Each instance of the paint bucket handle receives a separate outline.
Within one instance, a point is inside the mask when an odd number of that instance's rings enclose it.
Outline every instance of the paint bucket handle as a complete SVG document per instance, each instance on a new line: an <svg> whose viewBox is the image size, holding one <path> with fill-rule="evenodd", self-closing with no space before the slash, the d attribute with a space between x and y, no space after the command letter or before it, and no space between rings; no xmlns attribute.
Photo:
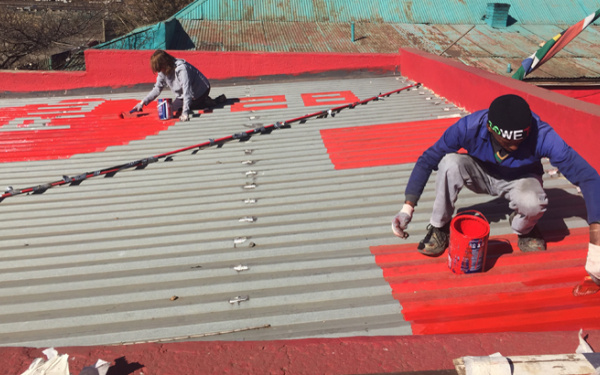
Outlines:
<svg viewBox="0 0 600 375"><path fill-rule="evenodd" d="M483 219L489 224L489 220L479 211L475 210L466 210L457 213L456 216L465 214L469 214L475 216L481 217Z"/></svg>

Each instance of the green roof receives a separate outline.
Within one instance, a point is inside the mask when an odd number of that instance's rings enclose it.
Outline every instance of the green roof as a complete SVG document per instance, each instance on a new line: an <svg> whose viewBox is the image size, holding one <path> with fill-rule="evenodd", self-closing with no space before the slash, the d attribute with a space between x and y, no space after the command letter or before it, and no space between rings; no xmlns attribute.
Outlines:
<svg viewBox="0 0 600 375"><path fill-rule="evenodd" d="M285 21L308 22L379 22L421 24L484 24L490 0L373 0L369 1L357 0L196 0L174 16L179 19L189 19L235 21ZM509 12L510 21L514 23L527 24L551 24L556 25L576 23L586 16L600 8L600 2L592 0L504 0L500 3L510 5Z"/></svg>

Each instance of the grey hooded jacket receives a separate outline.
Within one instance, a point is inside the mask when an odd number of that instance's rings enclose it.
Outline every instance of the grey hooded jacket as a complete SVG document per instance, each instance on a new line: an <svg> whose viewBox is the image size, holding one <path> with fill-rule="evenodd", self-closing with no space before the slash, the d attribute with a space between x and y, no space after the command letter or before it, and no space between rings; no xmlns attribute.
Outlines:
<svg viewBox="0 0 600 375"><path fill-rule="evenodd" d="M182 114L187 115L191 113L190 104L193 100L202 97L210 88L210 84L207 78L196 68L182 59L177 59L175 63L175 69L173 73L168 76L161 72L158 73L156 82L153 88L143 100L144 105L147 105L159 96L165 86L167 86L176 94L178 98L183 100Z"/></svg>

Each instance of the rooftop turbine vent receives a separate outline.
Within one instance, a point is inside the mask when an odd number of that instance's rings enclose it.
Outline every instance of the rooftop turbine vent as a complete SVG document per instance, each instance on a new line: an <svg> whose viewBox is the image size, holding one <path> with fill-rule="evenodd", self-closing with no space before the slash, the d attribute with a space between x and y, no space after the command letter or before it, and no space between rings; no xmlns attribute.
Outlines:
<svg viewBox="0 0 600 375"><path fill-rule="evenodd" d="M510 4L502 3L488 3L486 13L485 19L488 24L489 25L494 28L506 28L508 23L508 15Z"/></svg>

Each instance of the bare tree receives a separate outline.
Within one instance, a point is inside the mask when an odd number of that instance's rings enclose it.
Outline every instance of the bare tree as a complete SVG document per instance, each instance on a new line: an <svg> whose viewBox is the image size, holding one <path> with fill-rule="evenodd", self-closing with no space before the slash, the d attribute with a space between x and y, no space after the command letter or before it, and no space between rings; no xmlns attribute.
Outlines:
<svg viewBox="0 0 600 375"><path fill-rule="evenodd" d="M168 1L162 0L122 0L122 2L113 1L110 5L110 18L115 21L113 32L117 35L124 35L139 27L153 24L168 19L194 0L172 0Z"/></svg>
<svg viewBox="0 0 600 375"><path fill-rule="evenodd" d="M56 3L53 8L48 7L44 8L39 7L29 12L6 9L0 13L0 69L48 69L50 57L60 52L82 50L93 40L102 40L104 34L113 37L124 35L137 28L166 20L188 4L191 0L109 0L90 2L85 1L73 5ZM105 29L106 25L110 25L110 30Z"/></svg>
<svg viewBox="0 0 600 375"><path fill-rule="evenodd" d="M77 47L84 43L94 25L98 26L98 12L70 12L45 10L34 12L20 12L12 10L6 10L0 13L0 69L9 69L28 66L34 69L46 65L51 54L63 50Z"/></svg>

